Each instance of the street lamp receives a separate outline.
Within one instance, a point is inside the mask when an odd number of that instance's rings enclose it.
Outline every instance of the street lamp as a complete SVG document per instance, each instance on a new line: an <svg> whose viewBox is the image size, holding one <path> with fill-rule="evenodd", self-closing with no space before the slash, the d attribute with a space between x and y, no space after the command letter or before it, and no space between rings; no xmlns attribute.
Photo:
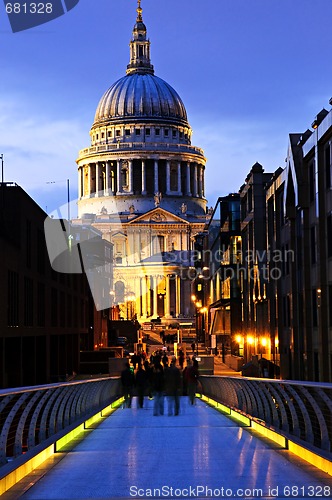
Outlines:
<svg viewBox="0 0 332 500"><path fill-rule="evenodd" d="M202 302L196 299L198 298L194 295L192 295L191 298L195 306L195 326L196 342L195 340L196 348L196 355L198 352L198 344L199 328L198 323L199 313L199 309L202 308Z"/></svg>
<svg viewBox="0 0 332 500"><path fill-rule="evenodd" d="M67 211L68 223L70 220L70 180L69 177L66 181L67 185ZM47 184L53 184L61 182L66 182L63 180L61 181L51 181L45 183Z"/></svg>
<svg viewBox="0 0 332 500"><path fill-rule="evenodd" d="M200 310L201 316L202 314L202 319L201 330L202 334L201 336L205 345L206 345L206 321L205 314L207 313L208 309L208 308L204 306Z"/></svg>

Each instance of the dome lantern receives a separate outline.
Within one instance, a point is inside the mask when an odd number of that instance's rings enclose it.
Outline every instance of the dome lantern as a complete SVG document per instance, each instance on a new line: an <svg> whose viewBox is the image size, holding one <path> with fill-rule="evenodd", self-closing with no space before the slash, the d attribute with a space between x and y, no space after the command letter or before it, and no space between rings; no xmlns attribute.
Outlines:
<svg viewBox="0 0 332 500"><path fill-rule="evenodd" d="M151 63L150 58L150 42L147 38L147 32L146 27L143 21L142 15L141 0L138 0L137 16L136 23L133 30L133 37L130 43L130 62L127 68L126 74L132 74L137 73L144 74L148 73L150 74L154 74L154 69Z"/></svg>

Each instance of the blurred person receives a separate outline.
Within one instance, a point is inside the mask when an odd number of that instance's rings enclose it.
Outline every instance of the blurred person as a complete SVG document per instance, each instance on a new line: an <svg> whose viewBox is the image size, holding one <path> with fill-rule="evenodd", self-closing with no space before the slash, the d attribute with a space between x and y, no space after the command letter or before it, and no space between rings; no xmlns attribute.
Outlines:
<svg viewBox="0 0 332 500"><path fill-rule="evenodd" d="M133 389L135 381L135 378L133 373L131 370L130 365L127 361L125 368L121 373L121 377L122 389L125 402L125 407L131 408L132 396Z"/></svg>
<svg viewBox="0 0 332 500"><path fill-rule="evenodd" d="M160 416L164 414L164 371L159 358L159 361L155 361L153 368L152 377L152 385L153 391L154 401L153 416Z"/></svg>
<svg viewBox="0 0 332 500"><path fill-rule="evenodd" d="M176 366L176 359L174 355L171 360L171 365L165 371L165 389L167 397L168 405L168 415L171 416L174 414L175 416L179 415L180 407L180 402L181 378L181 374L180 370Z"/></svg>
<svg viewBox="0 0 332 500"><path fill-rule="evenodd" d="M135 378L135 383L137 390L138 398L138 402L139 408L143 408L144 402L144 397L147 386L148 380L147 374L142 365L140 364L136 373Z"/></svg>
<svg viewBox="0 0 332 500"><path fill-rule="evenodd" d="M191 405L194 405L195 401L195 396L197 388L198 380L199 377L198 362L195 358L192 365L188 367L186 371L187 391L189 399Z"/></svg>

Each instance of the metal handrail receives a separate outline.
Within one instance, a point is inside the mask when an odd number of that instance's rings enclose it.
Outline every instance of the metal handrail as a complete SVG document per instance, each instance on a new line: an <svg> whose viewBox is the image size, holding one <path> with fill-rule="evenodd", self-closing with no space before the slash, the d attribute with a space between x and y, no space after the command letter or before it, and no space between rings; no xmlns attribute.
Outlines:
<svg viewBox="0 0 332 500"><path fill-rule="evenodd" d="M63 383L3 390L0 391L0 466L41 444L56 434L81 421L85 416L89 416L101 410L107 406L121 394L120 379L108 377L83 381L74 381L67 383Z"/></svg>
<svg viewBox="0 0 332 500"><path fill-rule="evenodd" d="M319 449L332 455L332 384L308 382L275 380L258 378L226 377L204 375L200 378L203 394L259 420L264 421L266 425L286 435L294 436L298 440L311 447Z"/></svg>

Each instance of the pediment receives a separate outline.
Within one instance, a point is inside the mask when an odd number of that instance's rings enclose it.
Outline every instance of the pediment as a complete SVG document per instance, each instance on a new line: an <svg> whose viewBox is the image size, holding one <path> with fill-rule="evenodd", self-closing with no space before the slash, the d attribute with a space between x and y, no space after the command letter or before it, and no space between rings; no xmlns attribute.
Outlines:
<svg viewBox="0 0 332 500"><path fill-rule="evenodd" d="M128 225L143 224L175 224L173 223L179 224L179 223L188 225L189 223L188 221L162 208L159 207L139 216L127 223Z"/></svg>
<svg viewBox="0 0 332 500"><path fill-rule="evenodd" d="M120 239L118 238L126 238L126 234L125 233L121 231L118 231L112 234L112 239L116 238Z"/></svg>

